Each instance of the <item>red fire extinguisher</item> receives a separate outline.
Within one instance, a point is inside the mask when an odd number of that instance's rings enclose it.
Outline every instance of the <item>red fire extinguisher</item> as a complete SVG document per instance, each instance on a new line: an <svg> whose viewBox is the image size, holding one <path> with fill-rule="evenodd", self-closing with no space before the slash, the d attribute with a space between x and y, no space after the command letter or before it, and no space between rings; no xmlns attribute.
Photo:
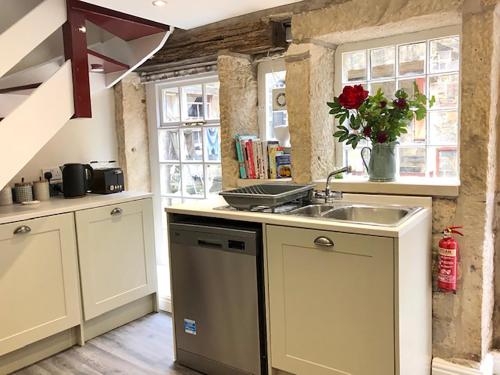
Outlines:
<svg viewBox="0 0 500 375"><path fill-rule="evenodd" d="M452 237L452 234L457 234L463 236L463 234L457 230L463 227L459 226L449 226L443 232L443 237L439 242L439 251L438 274L437 282L439 290L445 292L456 292L457 288L457 280L458 262L459 250L458 243L455 238Z"/></svg>

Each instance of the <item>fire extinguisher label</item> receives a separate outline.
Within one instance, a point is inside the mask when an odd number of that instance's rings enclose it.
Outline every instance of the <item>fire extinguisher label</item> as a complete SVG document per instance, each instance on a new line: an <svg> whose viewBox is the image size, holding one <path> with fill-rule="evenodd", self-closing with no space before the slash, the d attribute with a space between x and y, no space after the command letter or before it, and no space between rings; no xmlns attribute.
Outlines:
<svg viewBox="0 0 500 375"><path fill-rule="evenodd" d="M456 249L451 249L441 248L440 246L439 251L439 255L444 256L452 257L456 257Z"/></svg>

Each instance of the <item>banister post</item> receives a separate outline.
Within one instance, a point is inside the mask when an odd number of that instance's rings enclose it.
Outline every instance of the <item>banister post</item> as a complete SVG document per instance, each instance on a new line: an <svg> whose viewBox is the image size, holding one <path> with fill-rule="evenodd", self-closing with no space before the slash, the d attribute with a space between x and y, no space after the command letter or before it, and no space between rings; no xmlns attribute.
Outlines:
<svg viewBox="0 0 500 375"><path fill-rule="evenodd" d="M83 13L75 9L78 0L67 0L67 21L63 26L64 51L66 60L71 60L72 65L74 104L75 113L73 118L92 118L88 61L86 31L86 18Z"/></svg>

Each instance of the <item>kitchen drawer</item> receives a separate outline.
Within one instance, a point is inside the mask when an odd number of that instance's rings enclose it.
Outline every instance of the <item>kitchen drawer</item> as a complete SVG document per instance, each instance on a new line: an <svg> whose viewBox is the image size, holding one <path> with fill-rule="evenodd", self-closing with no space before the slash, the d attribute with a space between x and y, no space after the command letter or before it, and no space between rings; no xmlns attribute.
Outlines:
<svg viewBox="0 0 500 375"><path fill-rule="evenodd" d="M393 240L389 238L277 226L267 226L267 244L271 353L273 367L298 375L393 375L395 367L394 256Z"/></svg>
<svg viewBox="0 0 500 375"><path fill-rule="evenodd" d="M79 291L77 253L73 213L8 224L0 225L0 356L79 324L81 319L81 309Z"/></svg>
<svg viewBox="0 0 500 375"><path fill-rule="evenodd" d="M152 293L156 292L156 282L152 199L147 199L135 201L85 210L76 211L76 219L84 316L88 320Z"/></svg>

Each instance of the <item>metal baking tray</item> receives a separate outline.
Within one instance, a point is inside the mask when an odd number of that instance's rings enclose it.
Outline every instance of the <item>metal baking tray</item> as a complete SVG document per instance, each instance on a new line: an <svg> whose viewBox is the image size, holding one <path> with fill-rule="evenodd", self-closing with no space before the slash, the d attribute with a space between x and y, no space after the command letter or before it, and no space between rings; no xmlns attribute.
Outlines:
<svg viewBox="0 0 500 375"><path fill-rule="evenodd" d="M260 184L251 186L225 191L219 193L226 201L231 206L240 210L250 210L256 207L264 207L273 208L291 202L302 199L311 199L315 185L287 184Z"/></svg>

